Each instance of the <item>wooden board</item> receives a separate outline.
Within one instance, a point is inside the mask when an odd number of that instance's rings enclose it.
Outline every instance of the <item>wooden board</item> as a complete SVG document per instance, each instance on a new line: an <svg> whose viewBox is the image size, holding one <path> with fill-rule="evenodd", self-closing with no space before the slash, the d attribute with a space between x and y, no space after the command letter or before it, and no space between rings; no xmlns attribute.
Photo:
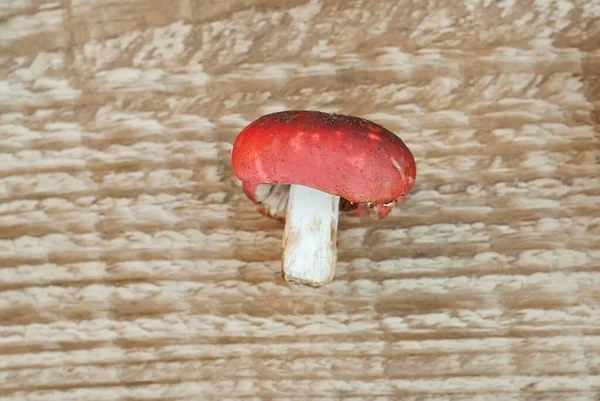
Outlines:
<svg viewBox="0 0 600 401"><path fill-rule="evenodd" d="M416 1L132 0L6 0L0 3L0 401L99 400L404 400L408 401L541 400L597 401L600 397L600 167L600 0L497 1ZM370 118L400 135L416 155L418 170L417 184L403 205L382 221L341 217L336 281L318 290L285 285L280 274L281 224L260 216L242 193L228 160L232 141L243 126L266 112L292 108L319 109Z"/></svg>

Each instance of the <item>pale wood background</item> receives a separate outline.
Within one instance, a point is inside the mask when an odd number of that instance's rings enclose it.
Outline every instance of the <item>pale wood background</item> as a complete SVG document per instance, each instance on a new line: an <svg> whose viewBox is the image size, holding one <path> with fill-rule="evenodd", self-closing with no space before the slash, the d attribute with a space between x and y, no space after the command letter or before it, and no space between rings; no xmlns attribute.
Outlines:
<svg viewBox="0 0 600 401"><path fill-rule="evenodd" d="M493 1L489 0L364 1L186 0L2 0L0 8L0 400L307 400L508 401L515 400L598 401L600 397L600 138L600 0ZM230 145L243 125L265 113L288 108L314 108L369 117L399 134L413 150L418 164L417 184L404 204L383 221L341 218L337 280L320 290L286 286L279 275L281 224L259 216L243 195L229 165Z"/></svg>

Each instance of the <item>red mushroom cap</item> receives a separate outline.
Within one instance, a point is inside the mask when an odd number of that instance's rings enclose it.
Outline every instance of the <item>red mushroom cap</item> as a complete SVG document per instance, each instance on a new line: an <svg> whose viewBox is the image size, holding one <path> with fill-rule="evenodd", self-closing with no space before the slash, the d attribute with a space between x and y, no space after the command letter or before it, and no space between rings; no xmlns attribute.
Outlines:
<svg viewBox="0 0 600 401"><path fill-rule="evenodd" d="M413 155L401 139L380 125L358 117L303 110L289 110L265 115L257 119L242 130L234 142L231 157L234 174L243 181L245 194L256 203L255 193L259 184L295 184L309 187L338 196L352 203L365 205L369 208L375 208L375 218L385 217L394 205L400 203L411 189L416 179L416 167ZM349 210L354 216L366 213L365 206L357 206Z"/></svg>

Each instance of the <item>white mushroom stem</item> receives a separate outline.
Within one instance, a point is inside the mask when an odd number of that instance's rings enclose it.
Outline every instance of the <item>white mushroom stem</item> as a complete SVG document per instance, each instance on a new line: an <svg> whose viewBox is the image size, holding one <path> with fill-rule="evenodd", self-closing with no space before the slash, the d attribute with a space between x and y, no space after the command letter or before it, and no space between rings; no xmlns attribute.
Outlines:
<svg viewBox="0 0 600 401"><path fill-rule="evenodd" d="M340 197L300 185L291 185L289 195L286 218L282 241L283 261L283 276L287 281L300 283L317 288L333 280L337 258L337 234Z"/></svg>

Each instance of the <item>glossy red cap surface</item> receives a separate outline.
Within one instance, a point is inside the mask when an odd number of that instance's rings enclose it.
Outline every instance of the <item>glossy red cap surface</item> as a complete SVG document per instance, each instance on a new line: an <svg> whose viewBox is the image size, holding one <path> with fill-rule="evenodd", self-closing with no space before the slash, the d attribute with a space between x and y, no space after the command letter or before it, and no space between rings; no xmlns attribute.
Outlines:
<svg viewBox="0 0 600 401"><path fill-rule="evenodd" d="M231 158L234 174L244 182L244 191L254 201L253 192L258 184L293 184L302 185L339 196L353 203L365 204L370 207L377 208L377 215L381 218L388 214L390 207L401 202L413 186L416 178L416 167L414 157L402 140L382 126L362 118L316 111L290 110L262 116L243 129L234 142ZM363 214L364 208L359 208L354 214Z"/></svg>

